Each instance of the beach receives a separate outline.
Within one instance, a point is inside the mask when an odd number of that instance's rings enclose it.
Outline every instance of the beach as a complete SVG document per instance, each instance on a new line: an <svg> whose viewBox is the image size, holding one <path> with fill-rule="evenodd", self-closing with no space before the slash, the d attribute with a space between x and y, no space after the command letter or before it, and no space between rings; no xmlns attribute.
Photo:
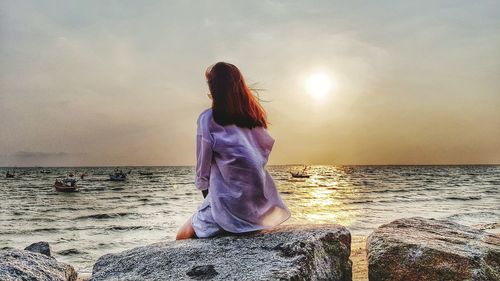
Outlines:
<svg viewBox="0 0 500 281"><path fill-rule="evenodd" d="M130 173L126 182L110 182L109 175L115 167L29 168L8 169L17 175L14 179L0 178L0 194L2 202L0 213L0 248L6 247L23 248L31 243L43 240L49 242L57 259L74 265L79 273L89 274L95 261L102 255L162 241L173 240L178 227L192 214L203 200L201 193L194 187L194 167L120 167ZM351 257L353 264L353 280L367 280L367 266L365 250L366 238L377 226L401 217L420 216L446 219L498 233L500 212L496 208L500 201L500 166L310 166L310 178L293 178L289 171L300 170L302 166L268 166L285 203L292 211L292 217L284 224L311 224L334 223L346 226L352 234ZM56 192L52 186L56 178L62 178L71 172L77 175L85 172L88 176L78 182L79 192L68 194ZM140 175L146 170L152 175ZM2 168L0 172L4 174L7 169Z"/></svg>
<svg viewBox="0 0 500 281"><path fill-rule="evenodd" d="M366 236L352 236L351 250L351 254L350 258L353 264L352 273L353 273L352 278L353 281L368 281L368 265L366 251Z"/></svg>

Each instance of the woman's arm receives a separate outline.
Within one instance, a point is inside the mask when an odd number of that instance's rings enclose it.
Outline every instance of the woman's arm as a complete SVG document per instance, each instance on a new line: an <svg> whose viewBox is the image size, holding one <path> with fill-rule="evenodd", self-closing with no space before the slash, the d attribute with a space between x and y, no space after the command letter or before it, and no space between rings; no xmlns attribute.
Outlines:
<svg viewBox="0 0 500 281"><path fill-rule="evenodd" d="M213 141L210 133L208 129L206 117L202 114L198 120L197 136L196 153L197 158L196 173L196 177L195 184L197 188L203 192L204 198L208 193L209 183L211 166L213 153L212 148Z"/></svg>
<svg viewBox="0 0 500 281"><path fill-rule="evenodd" d="M196 174L196 180L195 184L198 189L202 191L208 189L209 185L210 171L211 167L212 155L212 151L211 142L207 141L201 135L197 135L197 144L196 153L197 157Z"/></svg>

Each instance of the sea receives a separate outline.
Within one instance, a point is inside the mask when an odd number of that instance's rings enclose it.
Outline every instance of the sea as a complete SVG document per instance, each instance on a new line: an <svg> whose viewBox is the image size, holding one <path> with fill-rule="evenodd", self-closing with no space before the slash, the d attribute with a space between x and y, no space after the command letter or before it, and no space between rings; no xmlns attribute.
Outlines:
<svg viewBox="0 0 500 281"><path fill-rule="evenodd" d="M73 264L80 273L91 273L94 262L102 255L162 241L174 240L176 231L196 210L203 200L202 194L194 186L195 168L190 166L176 167L118 167L129 174L125 182L110 182L109 176L117 167L0 168L0 248L23 248L32 243L40 241L48 241L57 260ZM367 236L377 227L398 218L416 216L440 219L447 219L495 233L500 233L500 166L310 166L308 170L309 178L293 178L290 172L302 170L302 166L288 165L267 167L292 215L284 224L309 224L334 223L346 226L353 236ZM62 179L72 172L78 178L83 172L88 175L77 183L79 191L74 193L56 192L53 186L56 179ZM14 178L6 178L7 171L16 173ZM152 175L140 175L147 171Z"/></svg>

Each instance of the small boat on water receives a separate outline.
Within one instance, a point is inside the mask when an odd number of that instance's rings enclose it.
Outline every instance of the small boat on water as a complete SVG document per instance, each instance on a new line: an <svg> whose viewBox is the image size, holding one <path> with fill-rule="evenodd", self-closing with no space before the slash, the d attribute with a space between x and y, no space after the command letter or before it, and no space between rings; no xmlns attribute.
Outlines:
<svg viewBox="0 0 500 281"><path fill-rule="evenodd" d="M127 178L127 174L123 173L125 172L119 171L121 172L116 172L112 174L108 175L110 176L110 180L113 181L125 181Z"/></svg>
<svg viewBox="0 0 500 281"><path fill-rule="evenodd" d="M15 176L15 174L14 173L10 173L8 170L6 173L6 178L14 178Z"/></svg>
<svg viewBox="0 0 500 281"><path fill-rule="evenodd" d="M76 184L77 180L75 179L65 179L61 181L61 180L56 179L54 186L57 192L75 192L77 191L77 187Z"/></svg>
<svg viewBox="0 0 500 281"><path fill-rule="evenodd" d="M49 170L47 170L43 169L45 170L40 170L40 173L46 174L50 174L52 172Z"/></svg>
<svg viewBox="0 0 500 281"><path fill-rule="evenodd" d="M309 178L310 176L311 175L307 173L307 171L309 167L307 166L306 166L300 171L290 171L291 176L295 178Z"/></svg>
<svg viewBox="0 0 500 281"><path fill-rule="evenodd" d="M301 172L290 172L292 176L292 177L297 178L309 178L310 176L311 175L305 174L301 174Z"/></svg>

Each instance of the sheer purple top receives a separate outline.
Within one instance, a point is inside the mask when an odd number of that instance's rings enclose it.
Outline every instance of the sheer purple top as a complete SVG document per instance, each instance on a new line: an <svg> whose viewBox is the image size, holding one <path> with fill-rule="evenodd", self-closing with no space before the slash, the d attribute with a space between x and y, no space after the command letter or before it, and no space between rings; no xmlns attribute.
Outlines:
<svg viewBox="0 0 500 281"><path fill-rule="evenodd" d="M211 207L212 216L216 223L227 231L238 233L258 230L275 226L285 221L292 215L278 194L275 183L265 168L275 140L270 136L265 128L259 127L251 129L239 127L235 125L222 126L216 123L212 116L212 108L201 113L197 122L197 146L196 150L197 158L195 186L200 190L209 190L207 198Z"/></svg>

